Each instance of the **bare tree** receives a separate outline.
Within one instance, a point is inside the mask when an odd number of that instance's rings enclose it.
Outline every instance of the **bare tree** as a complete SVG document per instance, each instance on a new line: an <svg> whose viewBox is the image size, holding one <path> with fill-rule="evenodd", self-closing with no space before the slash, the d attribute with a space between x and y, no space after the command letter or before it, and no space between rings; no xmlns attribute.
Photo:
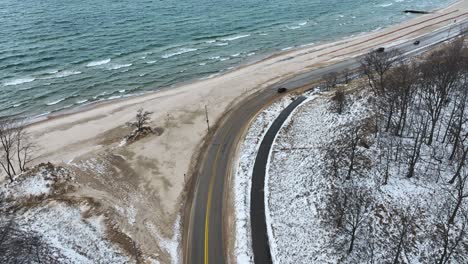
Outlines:
<svg viewBox="0 0 468 264"><path fill-rule="evenodd" d="M351 74L351 70L349 68L345 68L342 72L342 74L345 84L348 84L350 80Z"/></svg>
<svg viewBox="0 0 468 264"><path fill-rule="evenodd" d="M395 235L392 240L392 244L396 244L396 248L394 248L393 252L393 264L404 263L404 261L400 261L403 251L408 250L410 242L410 236L414 231L416 224L415 225L416 216L412 213L410 208L405 208L405 209L397 211L394 224L396 229Z"/></svg>
<svg viewBox="0 0 468 264"><path fill-rule="evenodd" d="M13 181L13 177L18 172L23 172L27 170L27 165L32 159L33 152L36 146L29 140L29 136L25 129L25 123L20 119L6 118L1 120L0 121L0 142L1 144L0 149L1 153L0 160L0 164L11 181Z"/></svg>
<svg viewBox="0 0 468 264"><path fill-rule="evenodd" d="M33 159L33 154L37 146L32 142L31 143L29 135L26 131L24 121L18 121L16 127L16 140L15 145L16 151L17 157L16 155L18 167L21 172L27 171L27 166Z"/></svg>
<svg viewBox="0 0 468 264"><path fill-rule="evenodd" d="M326 86L327 91L328 90L332 88L336 87L336 86L338 82L338 74L336 72L332 72L323 76L324 81Z"/></svg>
<svg viewBox="0 0 468 264"><path fill-rule="evenodd" d="M146 128L147 130L149 122L151 118L152 117L150 117L153 112L146 111L145 112L143 108L140 108L137 112L134 122L128 122L127 125L136 129L137 132L143 132Z"/></svg>
<svg viewBox="0 0 468 264"><path fill-rule="evenodd" d="M0 164L11 181L13 181L13 177L16 173L13 160L16 153L15 145L16 141L16 137L17 135L15 125L14 127L15 122L12 119L6 118L0 121L0 139L2 155L0 160Z"/></svg>
<svg viewBox="0 0 468 264"><path fill-rule="evenodd" d="M459 55L461 51L458 47L450 47L449 49L433 52L426 61L422 63L420 67L422 75L421 83L422 87L421 95L425 107L424 108L430 117L431 123L428 136L427 144L432 145L435 130L443 109L448 101L448 97L453 88L456 86L460 79L459 73L461 68L457 54Z"/></svg>
<svg viewBox="0 0 468 264"><path fill-rule="evenodd" d="M338 88L335 92L333 97L331 99L333 103L332 108L332 110L336 111L338 114L342 114L344 111L346 104L346 95L343 89L342 88Z"/></svg>
<svg viewBox="0 0 468 264"><path fill-rule="evenodd" d="M464 168L465 168L466 160L468 156L468 146L464 147L462 147L462 153L460 158L459 159L456 171L455 173L449 182L451 184L453 184L457 178L459 178ZM468 138L468 134L464 137L463 142Z"/></svg>
<svg viewBox="0 0 468 264"><path fill-rule="evenodd" d="M402 135L406 125L407 119L407 115L410 107L414 99L414 95L416 90L417 78L417 67L413 64L401 64L394 68L388 78L389 84L390 96L386 96L392 100L395 109L391 111L397 115L397 118L394 135ZM388 118L387 129L390 125L391 117Z"/></svg>
<svg viewBox="0 0 468 264"><path fill-rule="evenodd" d="M357 234L364 221L368 216L368 214L371 210L372 203L371 192L367 189L360 188L356 187L349 187L345 189L347 199L348 197L347 209L345 215L345 219L344 224L345 232L349 237L349 246L347 251L349 255L353 250Z"/></svg>
<svg viewBox="0 0 468 264"><path fill-rule="evenodd" d="M462 205L464 200L468 197L468 193L466 190L466 184L468 177L468 173L465 171L463 171L463 174L459 174L457 183L455 187L455 194L453 195L455 200L455 204L452 212L449 218L448 223L452 225L455 221L456 216Z"/></svg>
<svg viewBox="0 0 468 264"><path fill-rule="evenodd" d="M381 52L373 51L367 54L361 61L361 68L364 74L367 78L369 86L373 90L375 95L381 94L385 91L386 87L386 76L390 69L401 61L401 52L395 49L390 51L385 52Z"/></svg>
<svg viewBox="0 0 468 264"><path fill-rule="evenodd" d="M413 132L414 140L408 154L408 171L406 177L409 178L413 177L414 173L415 167L420 158L420 153L422 145L424 141L424 138L426 134L428 124L428 120L426 119L424 115L420 115L415 128Z"/></svg>
<svg viewBox="0 0 468 264"><path fill-rule="evenodd" d="M465 213L461 215L462 219L456 224L449 224L447 221L451 214L450 210L447 212L443 209L437 216L437 221L435 224L435 232L431 235L433 244L432 252L433 259L433 263L442 264L450 263L452 258L455 260L459 257L466 258L466 251L463 247L463 241L466 236L466 232L468 221L468 217ZM464 263L464 261L459 261L456 263ZM447 208L451 205L445 204Z"/></svg>
<svg viewBox="0 0 468 264"><path fill-rule="evenodd" d="M347 144L346 148L347 152L348 160L348 167L346 179L349 180L351 179L351 175L354 169L355 165L356 157L358 154L358 145L363 135L362 136L362 131L360 126L358 126L353 128L348 132L347 132L345 137L345 141Z"/></svg>

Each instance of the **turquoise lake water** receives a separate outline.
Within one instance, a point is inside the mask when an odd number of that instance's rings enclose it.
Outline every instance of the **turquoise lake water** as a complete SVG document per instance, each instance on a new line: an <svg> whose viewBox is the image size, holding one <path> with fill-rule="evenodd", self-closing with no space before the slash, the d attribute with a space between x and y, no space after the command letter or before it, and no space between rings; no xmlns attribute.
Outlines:
<svg viewBox="0 0 468 264"><path fill-rule="evenodd" d="M328 41L363 32L367 32L408 19L414 16L401 13L405 9L429 10L447 5L454 0L296 0L292 1L278 0L125 0L0 0L0 116L19 114L33 116L78 106L100 100L105 100L138 94L186 81L208 77L244 63L261 58L273 53L313 43Z"/></svg>

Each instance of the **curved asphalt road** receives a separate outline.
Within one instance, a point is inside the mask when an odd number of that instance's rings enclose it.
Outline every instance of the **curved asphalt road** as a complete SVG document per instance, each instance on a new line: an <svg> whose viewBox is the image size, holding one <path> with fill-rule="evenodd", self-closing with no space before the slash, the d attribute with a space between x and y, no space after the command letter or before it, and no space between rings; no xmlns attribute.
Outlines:
<svg viewBox="0 0 468 264"><path fill-rule="evenodd" d="M272 263L270 250L268 240L267 228L265 216L265 197L264 193L265 181L265 177L270 150L276 135L287 118L296 107L307 98L302 96L295 100L286 108L285 108L275 120L265 135L260 145L253 169L251 199L251 206L250 211L251 217L252 235L252 245L254 253L254 259L255 263Z"/></svg>
<svg viewBox="0 0 468 264"><path fill-rule="evenodd" d="M186 228L184 232L184 263L190 263L219 264L226 263L226 256L224 232L223 208L225 193L225 183L229 178L231 166L240 137L252 117L266 105L278 96L275 89L281 86L290 89L301 87L321 78L324 74L332 72L339 72L346 68L355 69L359 66L359 61L355 58L305 73L286 81L272 86L258 93L254 96L238 104L236 108L228 113L218 122L218 126L204 154L192 193L189 194L191 203L187 203L185 218ZM408 56L414 55L429 49L431 45L437 44L449 38L459 34L461 28L467 27L468 23L462 22L463 27L455 26L439 30L420 38L420 46L414 46L411 41L395 46ZM256 263L268 263L268 259L256 260L260 253L254 251ZM252 233L253 239L257 240L256 236L266 238L263 233ZM252 219L255 224L257 220ZM263 242L268 244L268 240Z"/></svg>

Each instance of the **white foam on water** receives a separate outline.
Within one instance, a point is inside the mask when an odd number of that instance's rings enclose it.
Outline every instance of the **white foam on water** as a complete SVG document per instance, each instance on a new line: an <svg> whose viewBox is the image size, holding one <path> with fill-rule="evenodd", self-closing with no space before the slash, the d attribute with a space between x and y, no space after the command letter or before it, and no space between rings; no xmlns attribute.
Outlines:
<svg viewBox="0 0 468 264"><path fill-rule="evenodd" d="M213 56L208 59L212 60L216 60L220 59L220 56Z"/></svg>
<svg viewBox="0 0 468 264"><path fill-rule="evenodd" d="M15 108L20 106L24 104L22 103L17 103L19 104L15 104L11 107Z"/></svg>
<svg viewBox="0 0 468 264"><path fill-rule="evenodd" d="M161 56L161 58L167 59L168 58L169 58L183 54L199 50L195 48L182 48L177 51L173 53L168 53Z"/></svg>
<svg viewBox="0 0 468 264"><path fill-rule="evenodd" d="M298 23L299 26L303 26L309 23L307 22L309 21L306 21Z"/></svg>
<svg viewBox="0 0 468 264"><path fill-rule="evenodd" d="M228 43L223 42L215 44L217 46L226 46L230 44Z"/></svg>
<svg viewBox="0 0 468 264"><path fill-rule="evenodd" d="M256 54L255 52L250 52L252 53L248 53L247 56L252 56Z"/></svg>
<svg viewBox="0 0 468 264"><path fill-rule="evenodd" d="M381 4L378 6L383 7L388 7L393 5L393 3L383 3L385 4Z"/></svg>
<svg viewBox="0 0 468 264"><path fill-rule="evenodd" d="M65 70L63 71L57 71L54 73L49 73L53 75L42 78L44 80L59 78L62 78L74 75L77 75L83 73L79 71Z"/></svg>
<svg viewBox="0 0 468 264"><path fill-rule="evenodd" d="M152 60L154 61L148 61L145 63L149 64L153 64L157 62L158 61Z"/></svg>
<svg viewBox="0 0 468 264"><path fill-rule="evenodd" d="M26 83L32 82L36 79L32 77L24 77L22 78L14 79L4 82L4 86L11 86L18 85Z"/></svg>
<svg viewBox="0 0 468 264"><path fill-rule="evenodd" d="M225 61L231 59L228 57L223 57L218 60L220 61Z"/></svg>
<svg viewBox="0 0 468 264"><path fill-rule="evenodd" d="M205 41L205 43L209 44L214 43L217 41L215 40L207 40L209 41Z"/></svg>
<svg viewBox="0 0 468 264"><path fill-rule="evenodd" d="M240 56L240 53L236 53L236 54L231 55L231 57L236 57Z"/></svg>
<svg viewBox="0 0 468 264"><path fill-rule="evenodd" d="M88 102L88 99L84 99L84 100L77 101L76 104L82 104Z"/></svg>
<svg viewBox="0 0 468 264"><path fill-rule="evenodd" d="M221 39L223 41L231 41L243 38L249 37L251 35L249 34L246 34L242 35L238 35L225 38Z"/></svg>
<svg viewBox="0 0 468 264"><path fill-rule="evenodd" d="M61 99L48 103L45 105L50 106L55 105L65 100L67 98L61 98Z"/></svg>
<svg viewBox="0 0 468 264"><path fill-rule="evenodd" d="M128 64L115 64L108 67L109 70L116 70L122 68L126 68L131 66L134 65L130 63Z"/></svg>
<svg viewBox="0 0 468 264"><path fill-rule="evenodd" d="M288 29L293 30L301 28L301 26L287 26Z"/></svg>
<svg viewBox="0 0 468 264"><path fill-rule="evenodd" d="M105 59L97 61L93 61L87 64L86 67L92 67L104 65L109 63L112 60L109 58L107 59Z"/></svg>
<svg viewBox="0 0 468 264"><path fill-rule="evenodd" d="M284 51L289 50L293 48L294 47L287 47L280 50Z"/></svg>
<svg viewBox="0 0 468 264"><path fill-rule="evenodd" d="M207 65L206 64L204 61L203 63L199 63L200 67L201 66Z"/></svg>
<svg viewBox="0 0 468 264"><path fill-rule="evenodd" d="M124 88L123 90L119 90L119 93L125 93L126 91Z"/></svg>

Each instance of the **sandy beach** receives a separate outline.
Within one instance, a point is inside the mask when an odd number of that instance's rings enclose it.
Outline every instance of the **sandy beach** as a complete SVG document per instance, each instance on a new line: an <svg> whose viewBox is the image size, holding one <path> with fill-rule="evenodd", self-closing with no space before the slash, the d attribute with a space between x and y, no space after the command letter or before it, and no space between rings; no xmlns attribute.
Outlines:
<svg viewBox="0 0 468 264"><path fill-rule="evenodd" d="M236 103L275 83L316 68L362 54L380 46L388 47L405 40L411 40L434 30L468 18L468 1L460 1L448 7L430 14L422 15L398 25L381 30L352 37L335 42L306 47L278 54L258 62L243 66L219 76L140 96L99 104L79 112L56 117L30 125L28 130L34 142L39 145L36 162L47 161L72 165L92 163L97 166L101 163L109 164L116 172L113 176L105 179L95 179L90 173L77 181L90 188L79 191L81 195L101 198L106 204L121 203L134 206L136 213L135 223L126 227L141 241L146 241L145 227L151 222L164 237L173 237L172 227L184 201L185 183L189 177L194 177L193 169L199 156L199 152L207 134L207 126L205 118L205 106L207 106L210 125L215 126L216 122L229 110L236 107ZM124 124L132 120L140 107L152 112L152 126L164 132L160 135L151 135L130 145L120 145L122 139L131 131ZM127 182L139 196L129 197L125 193ZM107 181L111 182L115 180L121 184L116 187L112 184L105 186ZM150 242L146 247L153 247Z"/></svg>

